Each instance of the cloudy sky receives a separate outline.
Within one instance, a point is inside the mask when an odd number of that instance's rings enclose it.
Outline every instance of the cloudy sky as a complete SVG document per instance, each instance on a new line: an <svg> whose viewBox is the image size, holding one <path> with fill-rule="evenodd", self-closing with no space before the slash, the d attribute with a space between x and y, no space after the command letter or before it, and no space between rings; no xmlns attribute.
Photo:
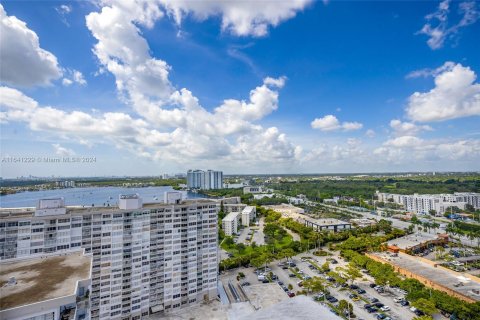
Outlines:
<svg viewBox="0 0 480 320"><path fill-rule="evenodd" d="M190 168L215 168L230 173L294 173L471 170L480 170L480 40L480 7L473 1L372 2L352 1L188 1L180 0L108 1L3 1L0 5L0 102L2 177L35 176L152 175L185 171ZM95 157L95 163L46 163L44 159L57 157Z"/></svg>

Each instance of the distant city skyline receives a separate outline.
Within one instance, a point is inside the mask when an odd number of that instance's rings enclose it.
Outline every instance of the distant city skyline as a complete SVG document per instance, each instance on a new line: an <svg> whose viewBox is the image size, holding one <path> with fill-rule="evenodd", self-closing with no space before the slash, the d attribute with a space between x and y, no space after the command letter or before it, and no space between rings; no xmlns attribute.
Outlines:
<svg viewBox="0 0 480 320"><path fill-rule="evenodd" d="M213 168L229 174L275 174L476 171L480 171L480 82L479 3L474 1L381 2L289 1L234 2L212 1L199 3L158 1L140 2L27 2L3 1L0 5L0 57L3 65L0 70L1 178L13 178L23 176L139 176L160 175L166 172L185 172L190 168Z"/></svg>
<svg viewBox="0 0 480 320"><path fill-rule="evenodd" d="M459 174L463 173L467 174L471 173L476 174L480 173L478 170L473 170L469 171L406 171L388 172L384 171L374 172L332 172L328 173L324 172L311 172L289 173L225 173L223 177L248 176L322 176L330 176L343 175L347 176L364 175L382 175L386 176L399 175L433 175L437 174L442 175L455 174ZM106 179L111 178L115 179L128 178L152 178L156 177L165 179L164 174L160 173L161 174L131 175L108 175L98 176L82 175L84 176L74 175L57 176L53 175L49 176L39 176L31 175L11 177L0 177L0 179L10 180L21 179L47 179L51 180L74 179L76 178L81 179L93 178ZM171 176L171 178L179 178L177 175L177 177ZM186 179L186 176L182 177Z"/></svg>

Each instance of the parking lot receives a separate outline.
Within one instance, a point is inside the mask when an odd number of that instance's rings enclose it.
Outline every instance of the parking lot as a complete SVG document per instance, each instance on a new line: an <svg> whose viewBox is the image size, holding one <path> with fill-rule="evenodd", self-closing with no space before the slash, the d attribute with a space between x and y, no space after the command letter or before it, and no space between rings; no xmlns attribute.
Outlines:
<svg viewBox="0 0 480 320"><path fill-rule="evenodd" d="M347 264L343 259L335 255L331 257L319 257L305 253L297 256L292 259L301 274L305 276L322 278L328 286L329 296L336 298L332 305L337 305L339 300L345 300L353 305L353 311L358 319L377 319L412 320L416 315L410 310L410 306L402 306L400 301L405 295L397 289L388 287L379 293L373 287L373 280L369 275L362 272L363 277L354 281L355 286L343 288L333 282L326 280L327 275L321 274L314 266L310 267L311 261L320 266L333 257L337 263L330 263L331 270ZM302 281L297 275L293 274L292 269L280 264L285 264L285 260L278 260L269 264L266 271L267 279L270 272L275 275L275 279L265 283L259 280L258 275L253 268L243 268L230 271L221 277L232 279L239 285L243 285L244 291L252 304L258 309L285 299L289 299L288 292L295 293L304 289L298 284ZM239 281L235 280L239 272L245 273L245 278ZM377 304L376 308L369 311L364 307L368 304ZM437 314L434 319L447 319ZM327 303L323 297L318 303ZM366 293L357 293L361 288ZM309 260L300 259L307 256ZM385 306L384 311L379 309Z"/></svg>

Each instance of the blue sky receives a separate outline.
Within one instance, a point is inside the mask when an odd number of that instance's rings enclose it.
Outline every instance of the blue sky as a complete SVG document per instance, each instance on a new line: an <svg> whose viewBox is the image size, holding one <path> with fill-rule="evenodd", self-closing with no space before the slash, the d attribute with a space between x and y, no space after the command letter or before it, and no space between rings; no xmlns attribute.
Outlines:
<svg viewBox="0 0 480 320"><path fill-rule="evenodd" d="M2 1L1 50L1 135L2 177L64 175L154 175L166 172L183 172L190 168L217 168L229 173L279 173L480 170L480 86L477 77L480 71L479 4L471 1L415 2L308 1L288 2L265 1L260 3L211 1L203 3L158 0L119 2ZM42 157L82 157L95 156L96 163L45 163ZM32 157L33 164L11 159L20 157Z"/></svg>

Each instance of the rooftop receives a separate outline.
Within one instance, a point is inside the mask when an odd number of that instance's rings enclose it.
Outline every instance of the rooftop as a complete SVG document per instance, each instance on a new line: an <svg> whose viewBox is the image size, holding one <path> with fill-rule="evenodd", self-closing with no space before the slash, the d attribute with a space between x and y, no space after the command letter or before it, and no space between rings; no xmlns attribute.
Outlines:
<svg viewBox="0 0 480 320"><path fill-rule="evenodd" d="M83 255L79 252L74 254L31 259L27 260L0 263L0 296L2 297L0 301L0 310L8 309L41 301L75 294L76 284L78 280L88 279L90 275L91 258ZM15 285L9 285L8 282L11 277L15 277L16 281Z"/></svg>
<svg viewBox="0 0 480 320"><path fill-rule="evenodd" d="M351 223L343 221L333 218L317 219L306 217L305 216L305 220L318 225L323 226L334 225L345 224L349 224Z"/></svg>
<svg viewBox="0 0 480 320"><path fill-rule="evenodd" d="M473 280L467 275L464 276L460 273L456 272L440 267L436 267L432 264L426 262L421 258L402 253L398 253L398 257L394 257L384 253L376 253L375 255L385 260L388 260L390 263L408 270L413 273L421 276L435 283L439 284L452 290L458 292L475 300L480 302L480 295L475 294L472 290L480 290L480 283Z"/></svg>
<svg viewBox="0 0 480 320"><path fill-rule="evenodd" d="M222 221L232 221L241 213L239 212L230 212L229 214L222 219Z"/></svg>
<svg viewBox="0 0 480 320"><path fill-rule="evenodd" d="M403 250L414 247L422 243L424 243L428 241L432 241L438 239L438 236L435 234L420 233L418 234L412 234L402 237L388 241L387 244L391 246L395 246Z"/></svg>
<svg viewBox="0 0 480 320"><path fill-rule="evenodd" d="M271 306L238 318L240 320L268 320L272 319L281 320L289 320L293 319L312 320L318 319L327 320L338 320L342 318L332 313L328 308L316 302L310 297L300 295L293 298L285 300Z"/></svg>
<svg viewBox="0 0 480 320"><path fill-rule="evenodd" d="M94 207L86 206L66 206L67 211L66 212L67 214L72 213L80 214L95 213L111 213L121 211L131 211L135 209L130 209L124 210L120 209L116 206L102 207L98 206ZM23 208L0 208L0 220L4 220L19 217L32 217L35 212L35 207L25 207ZM200 198L184 200L179 204L175 205L189 205L199 203L216 203L212 200ZM144 203L141 209L152 209L161 207L166 206L172 206L172 204L166 204L161 202L159 203Z"/></svg>
<svg viewBox="0 0 480 320"><path fill-rule="evenodd" d="M243 210L242 212L246 212L250 213L256 210L256 207L252 206L246 206Z"/></svg>

